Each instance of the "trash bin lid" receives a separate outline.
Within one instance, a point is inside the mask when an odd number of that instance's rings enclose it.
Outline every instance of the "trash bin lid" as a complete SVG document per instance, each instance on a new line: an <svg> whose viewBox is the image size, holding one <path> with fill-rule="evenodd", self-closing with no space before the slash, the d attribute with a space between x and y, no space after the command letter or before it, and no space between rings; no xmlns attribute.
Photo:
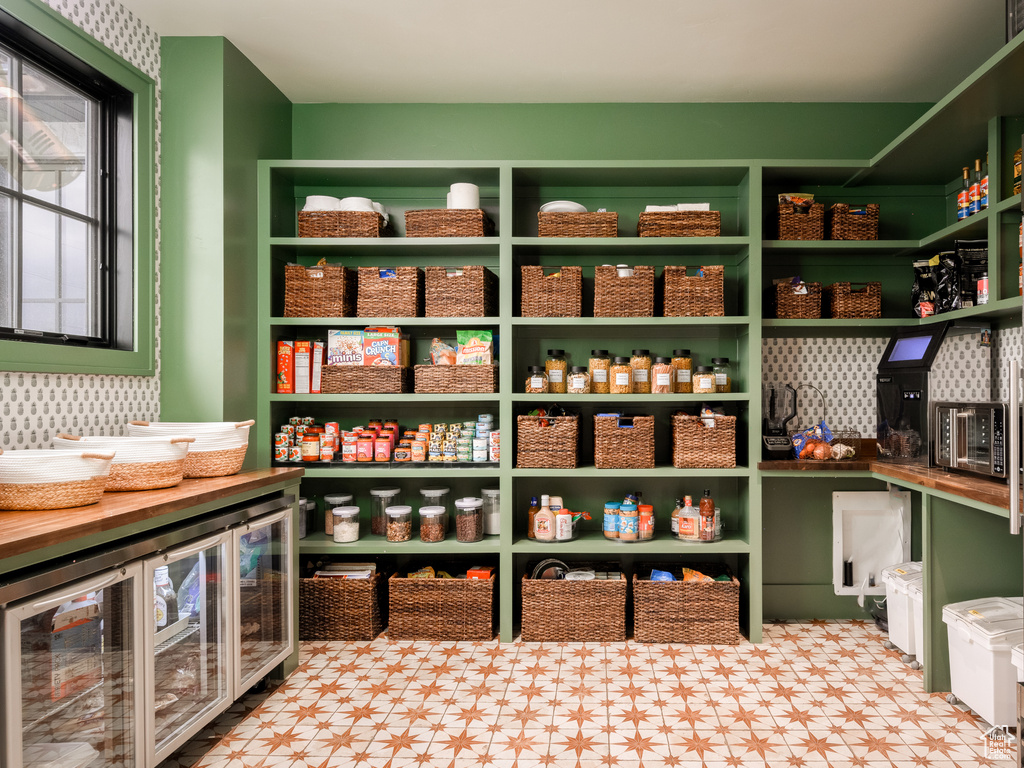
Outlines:
<svg viewBox="0 0 1024 768"><path fill-rule="evenodd" d="M945 605L943 609L943 619L948 625L956 622L969 625L971 633L975 638L989 644L1014 645L1024 639L1024 600L1017 598L992 597Z"/></svg>
<svg viewBox="0 0 1024 768"><path fill-rule="evenodd" d="M906 591L909 584L923 579L923 564L920 562L908 562L890 566L882 570L882 578L884 583L898 590Z"/></svg>

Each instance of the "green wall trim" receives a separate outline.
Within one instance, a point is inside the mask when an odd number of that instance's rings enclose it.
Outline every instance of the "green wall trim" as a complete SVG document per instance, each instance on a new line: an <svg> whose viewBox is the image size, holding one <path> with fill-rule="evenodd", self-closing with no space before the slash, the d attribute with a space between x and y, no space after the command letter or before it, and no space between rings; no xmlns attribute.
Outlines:
<svg viewBox="0 0 1024 768"><path fill-rule="evenodd" d="M134 346L132 350L97 349L17 341L0 341L0 369L33 372L139 375L153 375L156 369L155 351L155 84L153 80L51 9L33 0L0 0L0 7L132 92L134 97Z"/></svg>
<svg viewBox="0 0 1024 768"><path fill-rule="evenodd" d="M870 609L873 605L871 598L867 596L864 609L858 605L856 596L836 596L831 584L765 584L763 588L763 612L765 624L777 620L812 620L857 619L870 620Z"/></svg>

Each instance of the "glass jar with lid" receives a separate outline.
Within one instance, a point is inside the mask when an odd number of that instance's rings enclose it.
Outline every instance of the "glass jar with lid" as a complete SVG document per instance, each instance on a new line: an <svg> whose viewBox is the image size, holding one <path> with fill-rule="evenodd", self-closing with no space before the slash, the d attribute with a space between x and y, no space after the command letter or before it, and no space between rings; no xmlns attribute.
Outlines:
<svg viewBox="0 0 1024 768"><path fill-rule="evenodd" d="M448 514L444 506L424 506L419 509L420 540L427 543L441 542L445 540Z"/></svg>
<svg viewBox="0 0 1024 768"><path fill-rule="evenodd" d="M386 535L387 521L386 508L401 505L400 488L391 486L375 487L370 489L371 501L370 527L372 535Z"/></svg>
<svg viewBox="0 0 1024 768"><path fill-rule="evenodd" d="M352 505L353 499L353 495L348 493L334 493L324 495L325 527L325 533L330 536L333 536L333 517L330 511L336 507L347 506Z"/></svg>
<svg viewBox="0 0 1024 768"><path fill-rule="evenodd" d="M583 366L572 366L569 373L568 392L574 394L589 394L591 390L588 368Z"/></svg>
<svg viewBox="0 0 1024 768"><path fill-rule="evenodd" d="M359 508L355 506L338 506L328 511L333 519L333 541L342 543L358 541L360 532L359 519Z"/></svg>
<svg viewBox="0 0 1024 768"><path fill-rule="evenodd" d="M674 349L671 361L674 375L673 388L674 393L692 393L692 376L693 360L689 349Z"/></svg>
<svg viewBox="0 0 1024 768"><path fill-rule="evenodd" d="M631 394L633 390L633 370L630 364L630 358L626 357L615 357L610 369L610 393L615 394Z"/></svg>
<svg viewBox="0 0 1024 768"><path fill-rule="evenodd" d="M671 358L663 357L656 357L652 366L651 373L651 390L652 394L671 394L673 391L673 380L675 372L671 365Z"/></svg>
<svg viewBox="0 0 1024 768"><path fill-rule="evenodd" d="M407 505L388 506L385 511L386 519L386 537L389 542L402 542L411 540L412 526L412 507Z"/></svg>
<svg viewBox="0 0 1024 768"><path fill-rule="evenodd" d="M545 366L529 366L528 371L528 376L525 383L524 391L527 393L547 393L549 390L549 384Z"/></svg>
<svg viewBox="0 0 1024 768"><path fill-rule="evenodd" d="M731 370L729 358L723 357L717 357L712 359L713 367L715 378L716 392L721 393L727 393L732 392L732 387Z"/></svg>
<svg viewBox="0 0 1024 768"><path fill-rule="evenodd" d="M450 488L446 486L428 486L420 489L421 501L421 506L425 507L440 506L445 510L446 514L445 523L447 524L448 518L451 514L453 509L450 492Z"/></svg>
<svg viewBox="0 0 1024 768"><path fill-rule="evenodd" d="M633 349L630 361L630 365L632 369L632 392L639 394L651 394L651 372L652 362L649 349Z"/></svg>
<svg viewBox="0 0 1024 768"><path fill-rule="evenodd" d="M483 531L485 535L496 535L500 534L501 523L500 510L500 488L484 488L481 492L481 496L483 503L482 511L483 517Z"/></svg>
<svg viewBox="0 0 1024 768"><path fill-rule="evenodd" d="M568 366L564 350L560 349L548 349L548 357L545 363L545 370L548 380L548 389L550 393L566 394Z"/></svg>
<svg viewBox="0 0 1024 768"><path fill-rule="evenodd" d="M456 537L459 542L477 542L483 539L483 514L482 510L483 500L475 497L466 497L455 501L456 513Z"/></svg>
<svg viewBox="0 0 1024 768"><path fill-rule="evenodd" d="M609 372L611 363L608 350L602 349L592 349L588 365L588 372L590 376L591 393L604 394L610 393L609 382Z"/></svg>
<svg viewBox="0 0 1024 768"><path fill-rule="evenodd" d="M711 366L697 366L692 377L692 393L705 394L715 393L716 389L714 372Z"/></svg>

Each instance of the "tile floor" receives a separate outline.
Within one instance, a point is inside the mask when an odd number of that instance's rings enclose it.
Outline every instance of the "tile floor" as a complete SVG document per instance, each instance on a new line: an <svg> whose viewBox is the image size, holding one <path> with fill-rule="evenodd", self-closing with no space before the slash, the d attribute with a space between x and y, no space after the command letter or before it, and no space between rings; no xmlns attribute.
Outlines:
<svg viewBox="0 0 1024 768"><path fill-rule="evenodd" d="M160 768L421 768L534 767L601 768L767 766L869 766L873 768L1011 766L1013 762L986 754L985 724L937 694L923 694L920 675L883 647L884 634L862 622L810 622L766 625L764 643L735 646L644 645L630 642L605 644L391 643L384 637L368 643L302 642L300 668L273 692L248 696Z"/></svg>

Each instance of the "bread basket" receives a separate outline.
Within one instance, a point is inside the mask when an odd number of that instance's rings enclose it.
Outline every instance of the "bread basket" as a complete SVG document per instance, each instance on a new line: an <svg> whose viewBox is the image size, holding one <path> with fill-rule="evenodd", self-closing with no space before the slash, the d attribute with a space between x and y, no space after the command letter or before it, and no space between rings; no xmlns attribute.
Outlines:
<svg viewBox="0 0 1024 768"><path fill-rule="evenodd" d="M172 487L180 483L184 476L186 457L195 438L181 435L168 437L75 436L61 433L53 441L53 448L59 450L81 450L86 449L114 452L114 457L111 465L106 491L138 491Z"/></svg>
<svg viewBox="0 0 1024 768"><path fill-rule="evenodd" d="M58 451L43 449L0 451L0 510L42 510L75 507L96 503L104 493L114 453L104 451Z"/></svg>
<svg viewBox="0 0 1024 768"><path fill-rule="evenodd" d="M242 468L248 444L249 428L256 422L248 420L243 422L157 422L135 421L127 423L128 436L152 437L157 436L169 437L187 435L195 438L186 456L184 478L220 477L235 474Z"/></svg>

